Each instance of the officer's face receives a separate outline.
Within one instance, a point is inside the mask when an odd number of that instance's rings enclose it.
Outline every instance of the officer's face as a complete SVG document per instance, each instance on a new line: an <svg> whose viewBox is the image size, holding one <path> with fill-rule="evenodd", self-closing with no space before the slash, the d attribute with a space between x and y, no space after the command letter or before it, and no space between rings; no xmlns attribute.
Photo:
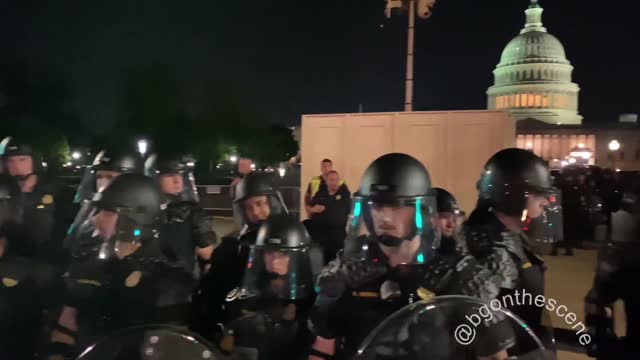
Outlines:
<svg viewBox="0 0 640 360"><path fill-rule="evenodd" d="M340 177L338 173L334 172L333 172L328 175L326 180L327 186L329 191L333 192L337 191L340 185Z"/></svg>
<svg viewBox="0 0 640 360"><path fill-rule="evenodd" d="M12 156L7 159L7 170L11 176L25 176L33 173L33 161L31 156Z"/></svg>
<svg viewBox="0 0 640 360"><path fill-rule="evenodd" d="M98 191L102 191L103 190L117 177L121 174L120 172L100 170L96 172L96 187Z"/></svg>
<svg viewBox="0 0 640 360"><path fill-rule="evenodd" d="M437 215L439 215L439 223L442 236L450 237L454 237L457 225L457 217L455 213L449 212L441 212Z"/></svg>
<svg viewBox="0 0 640 360"><path fill-rule="evenodd" d="M409 234L415 217L415 208L407 206L396 206L373 204L371 212L372 214L374 228L377 235L387 235L399 238L403 238Z"/></svg>
<svg viewBox="0 0 640 360"><path fill-rule="evenodd" d="M269 217L270 213L270 208L267 196L257 196L246 199L243 204L246 217L250 223L258 223L265 220Z"/></svg>
<svg viewBox="0 0 640 360"><path fill-rule="evenodd" d="M252 167L251 169L252 162L251 160L243 158L241 158L238 163L238 172L241 174L246 175L252 172Z"/></svg>
<svg viewBox="0 0 640 360"><path fill-rule="evenodd" d="M283 276L287 274L289 270L290 256L284 252L278 251L267 251L264 256L264 259L267 272L278 275Z"/></svg>
<svg viewBox="0 0 640 360"><path fill-rule="evenodd" d="M331 162L322 162L321 165L321 174L324 176L326 176L328 172L332 171L333 170Z"/></svg>
<svg viewBox="0 0 640 360"><path fill-rule="evenodd" d="M163 193L168 194L178 194L182 192L183 186L183 179L181 174L167 174L160 176L160 185Z"/></svg>
<svg viewBox="0 0 640 360"><path fill-rule="evenodd" d="M537 195L529 195L527 199L527 216L531 218L536 218L542 215L543 211L544 213L545 206L549 205L549 201L546 197Z"/></svg>
<svg viewBox="0 0 640 360"><path fill-rule="evenodd" d="M118 216L116 213L110 211L102 210L95 216L94 220L96 227L97 232L98 230L99 236L103 239L109 239L115 235Z"/></svg>

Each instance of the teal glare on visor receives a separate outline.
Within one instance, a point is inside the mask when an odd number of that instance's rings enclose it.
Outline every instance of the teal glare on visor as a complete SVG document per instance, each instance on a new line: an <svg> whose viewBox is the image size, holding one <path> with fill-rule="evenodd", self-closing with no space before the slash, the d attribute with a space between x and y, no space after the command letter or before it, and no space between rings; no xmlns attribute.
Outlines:
<svg viewBox="0 0 640 360"><path fill-rule="evenodd" d="M416 199L415 206L415 223L419 233L421 233L423 228L423 220L422 215L420 209L421 208L420 203L421 199Z"/></svg>
<svg viewBox="0 0 640 360"><path fill-rule="evenodd" d="M357 226L359 218L361 211L361 201L359 200L355 203L353 213L352 222L351 226L355 228Z"/></svg>

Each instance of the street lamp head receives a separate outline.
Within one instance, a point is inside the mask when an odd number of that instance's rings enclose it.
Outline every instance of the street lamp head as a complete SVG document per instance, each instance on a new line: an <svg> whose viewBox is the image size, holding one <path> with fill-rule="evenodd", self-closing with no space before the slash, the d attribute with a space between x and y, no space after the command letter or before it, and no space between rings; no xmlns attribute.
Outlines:
<svg viewBox="0 0 640 360"><path fill-rule="evenodd" d="M616 151L620 149L621 145L617 140L612 140L608 145L608 147L610 151Z"/></svg>
<svg viewBox="0 0 640 360"><path fill-rule="evenodd" d="M82 156L82 154L78 151L74 151L71 155L74 160L79 160Z"/></svg>
<svg viewBox="0 0 640 360"><path fill-rule="evenodd" d="M236 155L233 155L229 156L229 161L232 163L236 163L238 161L238 157Z"/></svg>
<svg viewBox="0 0 640 360"><path fill-rule="evenodd" d="M148 143L146 140L142 139L140 141L139 139L137 143L138 151L139 153L144 156L146 153L148 149Z"/></svg>

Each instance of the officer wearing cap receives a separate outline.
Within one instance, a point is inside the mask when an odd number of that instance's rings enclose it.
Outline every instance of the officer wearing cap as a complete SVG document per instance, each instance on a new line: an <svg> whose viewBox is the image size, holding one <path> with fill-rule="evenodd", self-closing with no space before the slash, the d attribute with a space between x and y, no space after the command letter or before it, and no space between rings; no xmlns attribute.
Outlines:
<svg viewBox="0 0 640 360"><path fill-rule="evenodd" d="M309 256L310 244L310 237L305 228L297 219L287 215L271 217L263 223L258 231L255 244L251 245L242 282L226 299L225 310L224 333L219 343L221 349L236 356L251 354L253 359L301 359L305 355L311 340L306 321L309 309L313 303L314 295L311 264Z"/></svg>
<svg viewBox="0 0 640 360"><path fill-rule="evenodd" d="M559 240L562 222L562 210L557 201L558 191L554 188L548 167L543 160L531 152L522 149L510 148L498 152L491 157L485 165L478 183L479 197L476 207L469 217L464 230L464 234L469 251L498 278L502 298L511 297L512 301L505 301L512 311L532 327L548 349L554 349L552 330L543 326L544 308L514 299L517 294L525 291L535 298L539 295L544 296L544 276L546 268L544 261L536 246L536 240L552 242ZM526 224L533 221L537 224L537 231L527 236L525 232Z"/></svg>
<svg viewBox="0 0 640 360"><path fill-rule="evenodd" d="M51 336L51 341L47 348L47 356L51 359L61 359L75 356L94 341L115 330L137 325L154 324L167 324L186 325L190 319L190 300L194 285L193 276L181 267L171 265L162 254L155 240L160 230L162 193L153 179L139 174L125 174L118 177L92 201L94 209L90 211L87 220L93 222L98 235L110 250L95 259L75 262L65 275L66 287L64 306Z"/></svg>
<svg viewBox="0 0 640 360"><path fill-rule="evenodd" d="M4 175L0 175L0 352L3 358L20 360L25 359L33 359L35 354L43 321L43 311L50 306L49 295L54 285L54 278L52 268L45 263L17 256L10 252L11 245L6 235L12 227L20 225L22 218L22 192L14 178Z"/></svg>
<svg viewBox="0 0 640 360"><path fill-rule="evenodd" d="M215 324L221 322L222 312L222 307L225 303L225 297L239 285L244 275L244 270L250 250L250 246L255 243L258 229L269 217L288 213L278 188L269 174L261 172L252 172L244 177L237 185L233 205L241 226L240 230L222 237L221 242L213 251L210 272L201 280L201 288L199 296L200 310L205 313L199 318L203 319L199 331L209 337L216 329Z"/></svg>
<svg viewBox="0 0 640 360"><path fill-rule="evenodd" d="M436 295L463 294L490 300L497 294L497 287L492 287L487 271L477 265L471 257L455 252L441 252L440 247L440 229L438 225L436 199L432 191L430 175L423 165L416 159L406 154L392 153L376 159L366 170L361 180L360 190L354 195L354 205L345 242L345 252L323 269L316 283L318 295L309 321L316 337L308 359L351 359L366 336L387 317L414 301L430 299ZM487 356L500 353L499 341L479 342L476 349L480 355ZM510 336L507 332L498 336Z"/></svg>
<svg viewBox="0 0 640 360"><path fill-rule="evenodd" d="M56 229L56 209L54 187L47 183L44 177L44 165L41 157L36 153L31 145L19 142L14 139L5 139L6 144L2 158L6 173L17 180L23 195L23 225L15 227L6 235L12 243L12 250L15 254L23 257L43 259L52 262L58 263L62 256L62 237L55 235Z"/></svg>

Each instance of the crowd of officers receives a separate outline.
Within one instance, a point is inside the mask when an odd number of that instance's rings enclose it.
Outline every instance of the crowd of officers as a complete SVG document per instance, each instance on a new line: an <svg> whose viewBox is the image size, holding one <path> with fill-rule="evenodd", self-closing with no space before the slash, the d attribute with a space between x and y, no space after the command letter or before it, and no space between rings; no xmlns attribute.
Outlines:
<svg viewBox="0 0 640 360"><path fill-rule="evenodd" d="M502 149L488 160L477 183L479 196L476 208L465 220L452 193L432 186L429 172L419 161L405 154L391 153L376 159L364 172L346 225L344 247L326 267L311 260L313 250L307 228L291 216L270 174L255 171L243 177L235 186L233 205L240 229L217 240L210 220L199 206L191 159L154 154L143 163L137 154L109 149L100 153L84 177L74 200L78 214L69 222L55 210L59 200L46 181L42 161L29 145L10 140L3 142L0 185L0 359L72 359L105 336L137 325L164 324L187 328L209 340L220 353L233 359L353 359L363 341L383 320L411 303L445 295L463 295L488 301L520 292L543 296L545 265L536 242L559 239L557 224L563 224L559 195L545 162L527 150ZM598 356L621 349L620 341L611 334L607 310L618 297L630 296L620 284L634 263L628 260L616 268L603 267L588 298L590 330L596 339L592 352ZM480 337L473 346L459 353L452 337L433 347L452 349L443 359L507 359L525 352L512 331L504 330ZM554 358L553 330L543 325L543 307L519 305L510 309L532 329L546 349L530 358ZM423 359L410 342L430 341L425 331L402 343L404 357L377 355L381 359ZM602 261L619 264L612 249Z"/></svg>

